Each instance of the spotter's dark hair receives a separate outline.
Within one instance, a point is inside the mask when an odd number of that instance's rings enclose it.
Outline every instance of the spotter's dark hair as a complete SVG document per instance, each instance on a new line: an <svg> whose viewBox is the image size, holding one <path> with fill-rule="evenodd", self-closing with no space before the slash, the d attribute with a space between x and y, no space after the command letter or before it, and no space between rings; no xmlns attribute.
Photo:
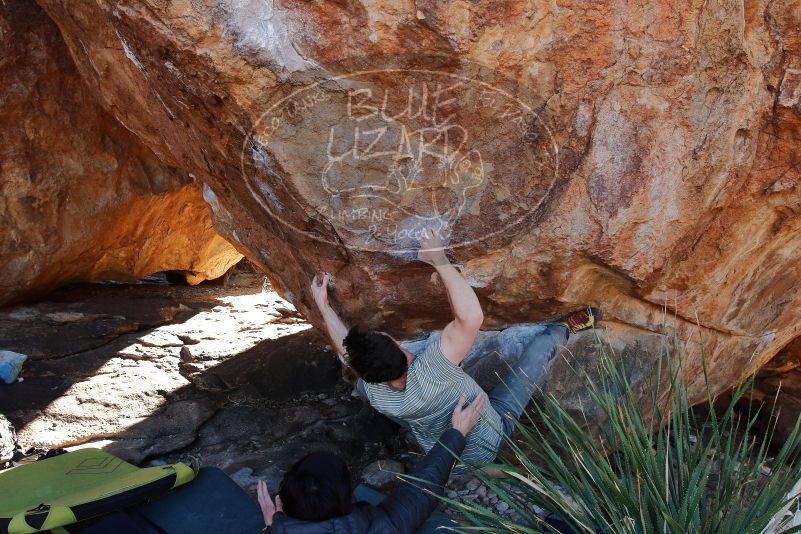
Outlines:
<svg viewBox="0 0 801 534"><path fill-rule="evenodd" d="M279 491L284 513L290 517L311 522L323 521L350 513L351 505L351 488L350 473L344 461L338 456L329 452L315 452L307 455L295 463L282 479Z"/></svg>

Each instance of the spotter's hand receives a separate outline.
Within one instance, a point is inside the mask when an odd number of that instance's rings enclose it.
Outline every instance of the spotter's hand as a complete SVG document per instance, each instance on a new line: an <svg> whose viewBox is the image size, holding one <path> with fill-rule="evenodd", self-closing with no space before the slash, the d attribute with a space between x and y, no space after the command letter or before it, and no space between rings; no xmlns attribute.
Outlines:
<svg viewBox="0 0 801 534"><path fill-rule="evenodd" d="M283 510L281 501L279 496L276 496L275 504L270 496L267 485L263 480L259 480L257 486L257 492L258 500L266 526L270 527L272 524L273 517L276 512L282 512Z"/></svg>

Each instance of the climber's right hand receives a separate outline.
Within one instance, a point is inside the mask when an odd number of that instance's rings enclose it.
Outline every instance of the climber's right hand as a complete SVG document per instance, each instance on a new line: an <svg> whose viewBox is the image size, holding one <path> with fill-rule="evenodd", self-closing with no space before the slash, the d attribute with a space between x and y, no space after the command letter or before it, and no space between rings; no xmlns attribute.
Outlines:
<svg viewBox="0 0 801 534"><path fill-rule="evenodd" d="M328 306L328 285L330 277L328 273L323 272L318 274L313 278L310 289L312 296L319 310L321 310Z"/></svg>

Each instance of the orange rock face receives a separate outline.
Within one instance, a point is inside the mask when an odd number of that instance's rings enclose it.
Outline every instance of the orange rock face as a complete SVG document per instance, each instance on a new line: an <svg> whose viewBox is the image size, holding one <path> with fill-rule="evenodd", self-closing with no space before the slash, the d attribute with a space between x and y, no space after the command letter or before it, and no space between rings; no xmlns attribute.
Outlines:
<svg viewBox="0 0 801 534"><path fill-rule="evenodd" d="M77 68L106 108L166 164L193 172L223 234L270 274L276 286L303 311L313 315L306 286L317 269L335 274L335 300L346 318L405 333L442 325L449 313L444 293L428 267L410 260L419 228L435 224L481 298L489 326L549 317L586 304L600 305L619 339L637 341L675 328L688 346L687 377L697 377L704 351L717 387L724 388L801 334L801 183L798 146L801 135L801 12L793 1L655 3L362 1L352 2L137 2L38 0L61 29Z"/></svg>
<svg viewBox="0 0 801 534"><path fill-rule="evenodd" d="M134 279L164 269L190 270L198 280L220 276L242 256L214 231L209 210L187 172L167 166L101 106L77 72L55 24L32 2L12 1L0 6L0 130L4 136L0 148L0 263L0 304L38 295L66 282L105 279Z"/></svg>

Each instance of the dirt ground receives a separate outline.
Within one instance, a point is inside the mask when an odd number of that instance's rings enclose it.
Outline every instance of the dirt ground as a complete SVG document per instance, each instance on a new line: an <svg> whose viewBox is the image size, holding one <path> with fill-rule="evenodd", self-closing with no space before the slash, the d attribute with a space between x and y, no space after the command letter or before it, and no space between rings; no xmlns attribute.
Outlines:
<svg viewBox="0 0 801 534"><path fill-rule="evenodd" d="M256 481L262 477L274 488L284 470L307 451L326 450L342 454L356 474L373 461L406 454L396 427L363 403L341 379L337 359L321 337L257 273L235 272L224 285L181 286L168 284L162 274L134 284L80 284L60 290L39 303L0 309L0 348L20 352L30 357L23 370L21 383L0 387L0 409L16 428L20 448L100 447L138 465L152 465L194 456L204 465L219 467L254 495Z"/></svg>

